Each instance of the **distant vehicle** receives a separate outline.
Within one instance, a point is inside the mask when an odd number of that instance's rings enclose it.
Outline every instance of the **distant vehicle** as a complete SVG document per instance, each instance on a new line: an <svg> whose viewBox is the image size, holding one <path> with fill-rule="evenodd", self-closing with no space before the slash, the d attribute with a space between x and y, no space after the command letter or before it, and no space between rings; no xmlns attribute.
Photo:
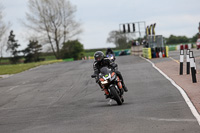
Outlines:
<svg viewBox="0 0 200 133"><path fill-rule="evenodd" d="M107 54L106 57L113 62L115 61L115 56L112 54Z"/></svg>
<svg viewBox="0 0 200 133"><path fill-rule="evenodd" d="M120 56L127 55L127 53L123 50L122 50L119 55Z"/></svg>
<svg viewBox="0 0 200 133"><path fill-rule="evenodd" d="M198 39L197 40L196 45L198 50L199 48L200 50L200 38Z"/></svg>

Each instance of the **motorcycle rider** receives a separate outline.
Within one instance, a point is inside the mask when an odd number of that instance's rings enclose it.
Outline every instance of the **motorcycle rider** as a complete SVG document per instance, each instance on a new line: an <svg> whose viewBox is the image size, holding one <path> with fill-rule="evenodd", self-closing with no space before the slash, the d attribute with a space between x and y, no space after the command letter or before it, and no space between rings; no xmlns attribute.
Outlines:
<svg viewBox="0 0 200 133"><path fill-rule="evenodd" d="M115 69L116 66L117 68L117 64L116 64L108 59L108 58L105 57L103 52L101 51L97 51L96 53L95 51L94 58L95 60L93 64L94 74L92 75L96 75L96 82L99 82L99 78L100 69L103 67L107 66L107 67L112 69L115 70L115 72L121 81L124 91L127 92L128 90L125 85L123 79L123 78L120 72L116 70ZM105 88L103 91L105 92L106 98L109 98L109 94ZM100 82L99 84L101 88L102 89L101 85L100 84Z"/></svg>
<svg viewBox="0 0 200 133"><path fill-rule="evenodd" d="M114 58L113 61L115 61L115 54L111 48L107 48L106 55L106 56L110 54L112 54Z"/></svg>

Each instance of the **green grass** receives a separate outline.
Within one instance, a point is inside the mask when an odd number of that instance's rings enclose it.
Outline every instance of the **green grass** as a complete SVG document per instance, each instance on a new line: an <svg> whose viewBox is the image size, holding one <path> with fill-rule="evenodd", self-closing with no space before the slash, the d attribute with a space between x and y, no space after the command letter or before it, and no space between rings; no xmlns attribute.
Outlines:
<svg viewBox="0 0 200 133"><path fill-rule="evenodd" d="M0 64L9 64L9 59L1 59L0 62Z"/></svg>
<svg viewBox="0 0 200 133"><path fill-rule="evenodd" d="M40 56L40 58L45 58L46 61L52 60L56 60L56 57L53 55L47 55L45 56Z"/></svg>
<svg viewBox="0 0 200 133"><path fill-rule="evenodd" d="M2 58L1 63L6 63L10 61L7 59L3 59Z"/></svg>
<svg viewBox="0 0 200 133"><path fill-rule="evenodd" d="M0 75L10 74L14 74L19 73L21 72L29 69L32 68L42 65L52 64L53 63L62 62L62 60L50 60L52 61L47 61L32 63L23 64L9 65L0 65Z"/></svg>
<svg viewBox="0 0 200 133"><path fill-rule="evenodd" d="M41 58L45 58L45 61L41 62L32 63L28 63L24 64L25 63L13 65L12 64L6 65L0 65L0 75L13 74L19 73L23 71L27 70L31 68L37 67L37 66L49 64L58 62L62 62L62 60L56 60L54 55L43 55L39 57ZM89 56L93 57L95 52L99 50L100 49L94 49L92 50L86 50L85 52L85 56ZM1 62L4 63L9 63L9 60L7 59L2 59ZM105 54L106 50L106 49L102 49L102 50ZM119 49L115 49L114 51L119 51ZM120 50L122 50L121 48Z"/></svg>
<svg viewBox="0 0 200 133"><path fill-rule="evenodd" d="M41 58L45 58L45 61L56 60L56 57L53 55L43 55L39 57ZM1 63L4 64L5 63L6 64L10 64L10 63L9 59L5 58L3 58L2 60L1 58L0 65ZM22 62L26 59L24 58L19 59L22 61L20 62Z"/></svg>

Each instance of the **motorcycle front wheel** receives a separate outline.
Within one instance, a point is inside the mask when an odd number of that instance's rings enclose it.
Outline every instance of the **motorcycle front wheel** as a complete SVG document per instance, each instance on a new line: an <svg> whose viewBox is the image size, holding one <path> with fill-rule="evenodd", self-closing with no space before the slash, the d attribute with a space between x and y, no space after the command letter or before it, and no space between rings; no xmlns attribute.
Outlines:
<svg viewBox="0 0 200 133"><path fill-rule="evenodd" d="M114 99L117 103L118 105L122 105L122 101L120 97L115 88L116 87L111 87L110 90L111 94L113 95Z"/></svg>

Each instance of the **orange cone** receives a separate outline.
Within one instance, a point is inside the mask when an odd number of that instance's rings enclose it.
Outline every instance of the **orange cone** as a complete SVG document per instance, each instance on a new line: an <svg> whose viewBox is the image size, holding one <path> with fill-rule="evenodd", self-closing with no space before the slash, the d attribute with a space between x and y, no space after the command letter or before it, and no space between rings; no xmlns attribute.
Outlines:
<svg viewBox="0 0 200 133"><path fill-rule="evenodd" d="M163 57L165 57L165 52L163 50Z"/></svg>

